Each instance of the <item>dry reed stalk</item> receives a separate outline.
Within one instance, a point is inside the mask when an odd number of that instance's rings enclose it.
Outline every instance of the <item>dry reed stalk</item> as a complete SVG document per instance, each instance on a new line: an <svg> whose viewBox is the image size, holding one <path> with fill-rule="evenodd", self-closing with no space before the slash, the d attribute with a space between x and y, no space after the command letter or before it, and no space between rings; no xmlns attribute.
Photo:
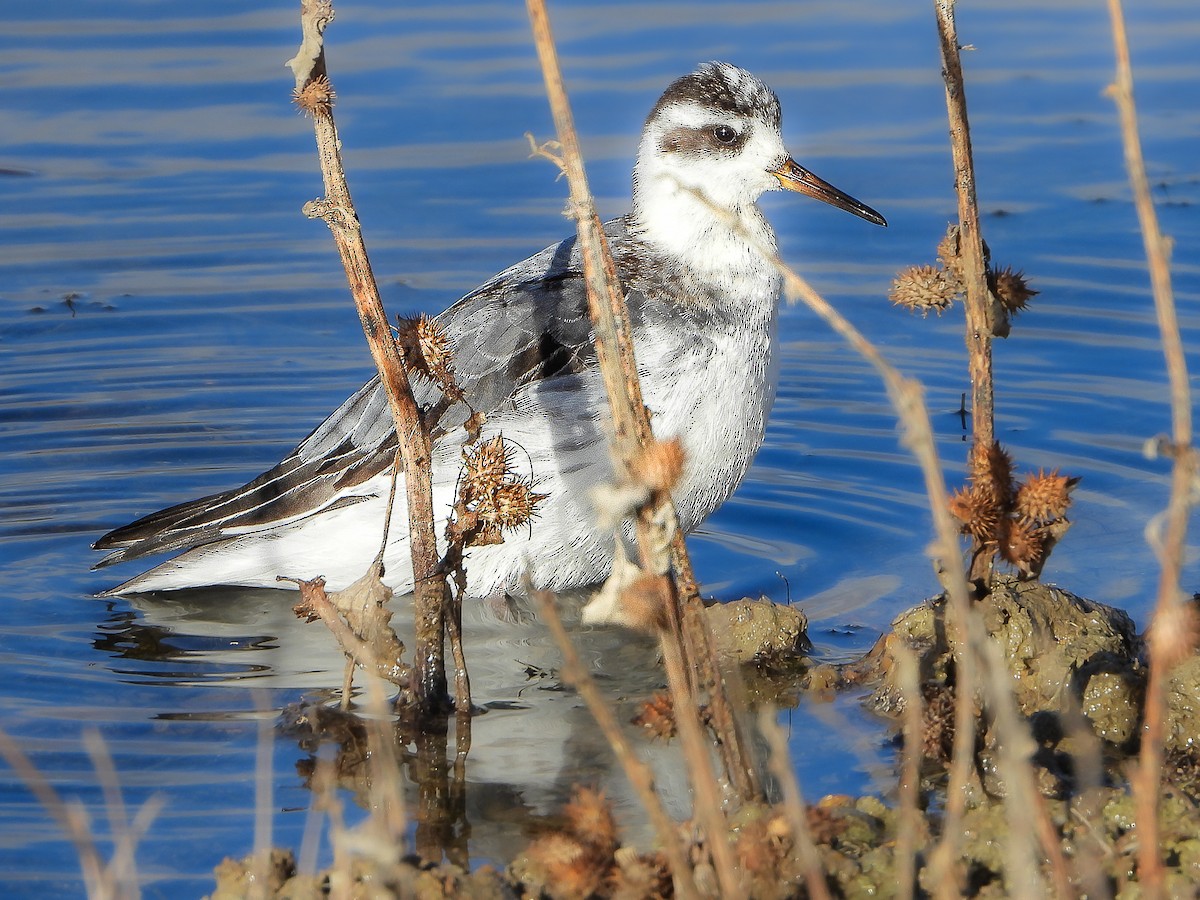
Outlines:
<svg viewBox="0 0 1200 900"><path fill-rule="evenodd" d="M920 383L902 376L857 329L820 295L806 281L776 258L789 297L798 297L876 368L883 380L903 428L901 443L913 454L921 468L935 528L935 537L927 551L941 572L949 600L946 629L955 655L956 703L955 738L943 837L929 859L939 886L944 884L947 897L958 892L958 884L948 876L958 859L962 815L965 809L966 789L973 768L976 725L972 704L975 688L980 678L978 661L969 647L969 630L972 623L981 626L971 604L966 572L958 545L958 528L949 511L945 479L934 441L932 428Z"/></svg>
<svg viewBox="0 0 1200 900"><path fill-rule="evenodd" d="M651 770L637 755L603 696L580 659L558 613L555 595L544 591L530 591L537 604L540 615L563 656L562 674L564 679L576 689L603 733L616 758L647 813L671 868L676 895L683 898L698 898L699 894L675 826L656 793Z"/></svg>
<svg viewBox="0 0 1200 900"><path fill-rule="evenodd" d="M965 297L966 339L971 397L971 414L973 447L990 447L994 442L994 379L991 342L997 326L987 275L987 263L980 223L964 81L955 21L955 0L934 0L938 29L958 207L958 254L959 276ZM993 554L985 551L975 554L969 575L971 583L990 582Z"/></svg>
<svg viewBox="0 0 1200 900"><path fill-rule="evenodd" d="M994 441L994 400L991 350L992 328L985 259L980 228L963 77L954 13L954 0L934 0L937 19L959 211L959 250L965 296L966 332L971 388L971 412L974 446L990 446ZM957 864L968 785L973 772L975 735L974 692L978 682L977 662L969 648L968 621L972 615L969 596L959 596L957 574L951 578L951 605L955 615L953 624L956 667L955 733L943 833L931 860L935 883L946 900L954 896L959 884L950 878L950 866ZM991 567L991 554L978 553L966 578L971 583L987 575ZM930 496L939 517L949 498Z"/></svg>
<svg viewBox="0 0 1200 900"><path fill-rule="evenodd" d="M389 864L401 855L406 839L408 822L402 782L400 761L396 752L397 736L393 715L381 681L377 679L368 679L365 686L368 715L365 722L368 738L371 791L373 800L372 815L377 820L382 843L390 852ZM420 733L445 734L444 729L421 729ZM423 810L417 810L418 821L423 816Z"/></svg>
<svg viewBox="0 0 1200 900"><path fill-rule="evenodd" d="M681 643L676 633L671 628L659 628L660 645L671 694L675 720L695 801L695 818L702 824L721 895L730 898L744 896L745 892L729 839L729 827L723 811L720 784L712 764L710 743L705 739L696 699L691 690Z"/></svg>
<svg viewBox="0 0 1200 900"><path fill-rule="evenodd" d="M1113 892L1105 871L1104 858L1112 852L1097 824L1103 821L1106 777L1101 740L1073 697L1064 717L1066 737L1074 748L1071 767L1074 784L1074 796L1070 802L1068 815L1085 826L1075 833L1074 874L1079 887L1079 895L1096 900L1111 900Z"/></svg>
<svg viewBox="0 0 1200 900"><path fill-rule="evenodd" d="M1139 883L1148 898L1163 896L1165 879L1158 821L1166 708L1166 680L1174 653L1168 645L1180 636L1167 634L1169 623L1186 599L1179 586L1197 465L1192 439L1191 393L1187 367L1177 319L1169 266L1170 241L1161 233L1148 182L1139 135L1131 63L1121 0L1109 0L1116 64L1115 80L1109 89L1119 112L1125 159L1142 234L1170 386L1172 429L1169 452L1173 460L1170 494L1160 541L1148 530L1148 536L1159 557L1161 567L1156 604L1149 632L1150 661L1138 766L1132 784L1137 812Z"/></svg>
<svg viewBox="0 0 1200 900"><path fill-rule="evenodd" d="M340 144L332 113L333 91L328 81L322 34L335 15L329 0L301 0L302 45L289 64L295 76L297 104L312 117L326 197L304 205L308 216L323 218L329 226L344 265L361 324L387 396L404 463L410 542L414 570L416 690L418 709L427 716L443 712L449 706L444 661L444 611L449 589L439 563L432 504L431 439L422 419L378 292L341 161Z"/></svg>
<svg viewBox="0 0 1200 900"><path fill-rule="evenodd" d="M329 831L332 860L329 870L329 890L332 900L340 900L350 897L355 880L353 872L353 854L350 850L349 832L345 824L342 805L337 792L338 782L336 762L331 759L318 757L312 778L312 788L316 802L329 821Z"/></svg>
<svg viewBox="0 0 1200 900"><path fill-rule="evenodd" d="M913 455L921 469L935 529L934 539L927 551L939 570L948 598L947 635L954 649L956 688L960 700L956 705L955 739L943 837L932 854L930 864L946 898L959 895L959 886L947 876L960 857L958 853L967 787L974 768L975 720L972 702L980 677L977 657L970 649L970 631L976 632L978 642L987 638L973 609L966 571L958 545L958 525L949 511L949 497L921 384L900 374L856 328L770 248L759 245L758 250L773 261L783 278L784 290L790 300L800 299L879 372L902 426L901 442ZM724 216L735 227L739 227L731 215L712 204L700 192L682 185L681 189L690 190L714 211Z"/></svg>
<svg viewBox="0 0 1200 900"><path fill-rule="evenodd" d="M1050 860L1058 895L1064 897L1072 895L1061 847L1035 783L1031 759L1037 747L1021 718L1006 676L1007 668L999 645L984 637L975 647L983 664L982 686L993 717L993 726L997 735L997 773L1005 784L1004 811L1008 825L1004 840L1005 888L1013 897L1045 897L1045 886L1040 875L1039 843Z"/></svg>
<svg viewBox="0 0 1200 900"><path fill-rule="evenodd" d="M989 447L994 440L994 387L992 367L991 342L996 324L992 314L991 294L987 281L987 267L980 224L964 81L954 16L955 0L935 0L934 5L937 17L958 204L959 226L959 249L965 300L971 393L971 414L974 442Z"/></svg>
<svg viewBox="0 0 1200 900"><path fill-rule="evenodd" d="M252 693L254 709L258 716L256 732L254 844L252 867L254 877L251 886L251 896L265 897L268 883L271 860L274 807L273 790L273 763L274 733L273 724L267 713L269 706L266 692L255 689Z"/></svg>
<svg viewBox="0 0 1200 900"><path fill-rule="evenodd" d="M157 793L148 799L130 821L114 762L105 741L97 730L90 728L83 733L83 742L103 792L113 848L111 857L106 869L106 878L111 884L128 886L129 896L138 896L138 879L135 856L138 843L165 804L165 799Z"/></svg>
<svg viewBox="0 0 1200 900"><path fill-rule="evenodd" d="M329 603L313 605L342 648L351 667L357 665L376 677L369 677L361 684L365 695L366 715L361 717L366 732L368 777L373 801L363 836L351 839L340 817L340 810L331 794L323 794L321 788L329 787L326 781L318 781L318 776L331 779L336 786L336 774L322 769L320 760L314 778L315 807L329 815L331 841L335 851L333 870L341 872L353 884L352 857L366 851L382 865L389 866L404 852L408 828L407 807L404 799L400 762L396 750L397 738L394 713L383 686L390 663L375 656L373 644L359 639L340 617L328 613ZM342 696L342 709L348 709L350 694L347 688ZM418 822L431 815L424 807L417 810ZM316 846L306 852L302 848L301 861L308 862ZM444 729L422 729L419 733L444 733Z"/></svg>
<svg viewBox="0 0 1200 900"><path fill-rule="evenodd" d="M948 596L947 633L955 654L956 704L955 737L943 836L930 858L939 885L956 894L958 885L949 878L950 868L957 863L966 790L973 767L976 726L972 702L980 678L978 661L969 648L969 627L973 622L982 628L971 604L966 572L958 544L958 527L949 510L945 479L934 441L932 427L920 383L902 376L857 329L796 273L775 257L776 263L784 277L785 290L790 298L800 298L846 341L875 367L884 382L903 428L901 442L913 455L921 468L935 528L935 537L927 551L940 571Z"/></svg>
<svg viewBox="0 0 1200 900"><path fill-rule="evenodd" d="M114 766L99 737L85 734L85 743L93 759L106 801L106 811L113 829L114 852L112 861L106 865L92 830L89 816L80 801L65 801L10 736L0 728L0 756L56 822L74 846L88 898L103 900L140 897L140 891L134 860L136 846L166 802L157 794L151 796L139 809L132 822L128 822ZM117 823L126 823L118 832Z"/></svg>
<svg viewBox="0 0 1200 900"><path fill-rule="evenodd" d="M902 734L902 755L900 781L898 786L899 800L898 832L896 842L896 874L897 900L912 900L916 886L916 860L917 838L922 826L923 817L919 808L920 770L922 757L924 705L920 689L919 663L914 652L900 641L896 644L899 688L904 699Z"/></svg>
<svg viewBox="0 0 1200 900"><path fill-rule="evenodd" d="M589 187L544 1L528 0L527 7L559 141L560 156L541 150L567 175L570 207L577 226L598 360L613 417L612 448L616 472L626 472L642 447L654 439L647 410L643 402L624 296ZM641 510L635 520L644 569L661 573L659 566L646 558L650 547L669 545L675 577L670 580L669 624L678 633L690 664L687 668L694 696L707 692L718 744L728 777L742 797L749 798L760 792L749 747L733 710L702 614L702 606L683 536L669 495L663 491L656 507Z"/></svg>
<svg viewBox="0 0 1200 900"><path fill-rule="evenodd" d="M325 768L330 764L328 760L318 758L315 762L314 770L309 782L309 789L312 796L306 815L297 856L296 871L303 876L313 876L316 872L324 821L328 798L329 786Z"/></svg>
<svg viewBox="0 0 1200 900"><path fill-rule="evenodd" d="M804 865L805 883L809 896L815 900L831 900L821 859L808 822L807 811L795 773L791 766L786 737L778 724L773 710L763 709L759 714L758 729L768 746L768 766L782 793L785 814L789 823L799 854Z"/></svg>

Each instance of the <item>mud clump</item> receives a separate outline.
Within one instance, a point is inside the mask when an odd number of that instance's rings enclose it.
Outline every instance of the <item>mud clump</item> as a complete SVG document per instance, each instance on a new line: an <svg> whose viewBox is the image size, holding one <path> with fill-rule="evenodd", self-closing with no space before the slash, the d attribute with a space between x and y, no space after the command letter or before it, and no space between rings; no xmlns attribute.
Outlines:
<svg viewBox="0 0 1200 900"><path fill-rule="evenodd" d="M755 601L747 598L733 602L716 604L706 607L704 611L719 656L723 659L745 664L772 665L787 662L801 656L812 647L807 636L808 619L798 608L778 604L764 598Z"/></svg>
<svg viewBox="0 0 1200 900"><path fill-rule="evenodd" d="M1079 712L1087 719L1096 735L1111 745L1124 747L1136 740L1145 672L1141 659L1141 644L1131 619L1125 612L1048 585L1002 578L975 606L990 637L1000 645L1011 679L1010 684L1020 712L1030 719L1037 717L1042 729L1054 729L1059 718ZM947 599L943 595L908 611L895 620L891 631L879 639L872 651L845 671L849 680L874 685L869 704L884 715L897 714L904 706L904 696L898 681L897 648L900 643L916 653L922 687L927 699L941 690L954 690L954 658L946 632Z"/></svg>
<svg viewBox="0 0 1200 900"><path fill-rule="evenodd" d="M1200 655L1193 655L1175 668L1167 681L1167 719L1166 750L1182 754L1200 754Z"/></svg>
<svg viewBox="0 0 1200 900"><path fill-rule="evenodd" d="M254 855L238 860L226 858L215 870L217 885L207 900L236 900L256 896L281 900L317 900L331 896L364 897L402 897L429 900L440 898L466 898L470 900L498 900L516 895L492 867L484 866L469 873L450 863L428 864L412 859L402 859L387 863L365 857L355 857L348 865L315 875L298 875L292 851L272 850L267 866L258 866Z"/></svg>

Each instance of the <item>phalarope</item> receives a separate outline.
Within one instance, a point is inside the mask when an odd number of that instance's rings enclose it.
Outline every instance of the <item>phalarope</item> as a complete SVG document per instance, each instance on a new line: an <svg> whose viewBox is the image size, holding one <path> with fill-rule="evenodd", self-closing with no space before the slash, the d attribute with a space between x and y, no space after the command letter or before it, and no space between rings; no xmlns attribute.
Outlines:
<svg viewBox="0 0 1200 900"><path fill-rule="evenodd" d="M736 489L760 446L775 393L777 327L781 280L773 260L776 236L755 202L766 191L786 189L813 197L884 226L883 216L793 162L781 138L781 111L776 95L753 75L728 63L711 62L671 83L646 118L634 171L632 212L604 225L628 303L642 388L657 436L681 438L687 462L673 493L682 529L692 531ZM480 597L516 589L527 572L537 587L560 589L603 581L612 566L615 536L596 524L589 498L591 488L614 480L606 441L607 401L595 358L578 246L568 238L498 274L436 317L452 344L455 368L471 408L486 414L483 438L499 434L526 453L538 492L548 494L529 528L507 534L503 544L470 549L467 564L469 593ZM114 594L212 585L279 586L276 576L325 577L331 589L341 588L363 574L378 550L396 444L394 428L378 378L362 387L276 466L242 487L161 510L104 535L94 547L111 551L100 567L170 550L184 552L111 590ZM434 506L446 515L453 504L465 433L461 426L437 437L434 448ZM385 558L385 582L400 593L413 587L403 489L397 495ZM431 406L441 395L430 385L417 386L418 401Z"/></svg>

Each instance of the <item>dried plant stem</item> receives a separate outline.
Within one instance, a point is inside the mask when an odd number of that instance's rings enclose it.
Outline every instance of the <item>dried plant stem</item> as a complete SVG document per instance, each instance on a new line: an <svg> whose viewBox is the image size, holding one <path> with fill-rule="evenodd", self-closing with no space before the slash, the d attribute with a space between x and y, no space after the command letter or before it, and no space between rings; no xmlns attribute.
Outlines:
<svg viewBox="0 0 1200 900"><path fill-rule="evenodd" d="M587 182L581 152L547 14L543 0L528 0L527 7L562 154L555 159L568 179L571 209L576 220L588 295L589 313L594 327L597 356L613 417L612 447L616 471L624 472L642 447L654 438L642 396L624 295ZM702 619L702 606L688 554L671 499L664 494L660 502L667 515L659 515L658 509L643 509L636 522L639 543L647 570L658 571L645 557L651 547L669 545L675 577L671 582L669 621L679 635L691 665L687 667L695 695L707 690L720 749L729 778L743 797L753 796L759 789L745 738L735 716Z"/></svg>
<svg viewBox="0 0 1200 900"><path fill-rule="evenodd" d="M934 0L937 19L959 215L959 258L965 298L966 333L971 391L971 414L974 445L989 446L994 442L994 389L991 346L994 325L975 187L975 179L963 75L954 12L955 0ZM957 865L961 826L974 761L976 661L968 643L968 621L972 614L968 595L960 598L956 574L950 580L956 667L955 733L943 833L935 852L931 856L935 884L946 899L958 894L957 880L949 878L951 865ZM992 554L976 553L966 576L973 584L989 577ZM939 518L949 498L931 496L935 516Z"/></svg>
<svg viewBox="0 0 1200 900"><path fill-rule="evenodd" d="M166 802L160 794L155 794L145 802L130 822L112 756L99 731L89 728L83 733L83 742L103 792L113 848L111 859L105 871L105 879L114 886L129 886L115 896L137 896L138 879L135 856L137 844Z"/></svg>
<svg viewBox="0 0 1200 900"><path fill-rule="evenodd" d="M76 851L88 897L109 899L141 896L133 858L136 846L164 805L164 799L157 794L150 797L140 808L131 823L127 822L111 758L97 735L85 734L85 743L101 780L110 822L114 829L114 850L112 862L106 866L91 828L87 812L78 801L65 801L10 736L0 729L0 755L69 838Z"/></svg>
<svg viewBox="0 0 1200 900"><path fill-rule="evenodd" d="M959 217L959 261L965 298L966 340L971 391L971 415L973 439L976 446L990 446L994 441L994 384L991 343L996 326L995 314L987 279L987 266L981 231L963 74L954 15L955 0L934 0L938 25ZM992 553L978 553L974 558L970 578L975 583L990 576Z"/></svg>
<svg viewBox="0 0 1200 900"><path fill-rule="evenodd" d="M1110 90L1120 117L1126 164L1141 229L1170 385L1172 428L1170 454L1173 459L1171 490L1158 552L1161 567L1156 606L1150 630L1150 663L1138 768L1132 783L1137 812L1139 881L1146 897L1162 897L1165 877L1160 845L1159 801L1166 708L1166 681L1170 666L1163 645L1171 615L1185 599L1179 588L1196 467L1192 430L1191 397L1187 367L1177 319L1169 267L1170 241L1161 233L1148 182L1138 129L1131 63L1121 0L1109 0L1117 73Z"/></svg>
<svg viewBox="0 0 1200 900"><path fill-rule="evenodd" d="M923 826L923 817L919 808L920 766L922 757L923 703L920 688L919 664L915 653L905 644L897 642L896 650L898 669L898 680L904 701L902 757L899 789L899 823L896 844L896 884L898 900L911 900L916 886L916 851L918 835Z"/></svg>
<svg viewBox="0 0 1200 900"><path fill-rule="evenodd" d="M696 899L699 895L675 826L656 793L651 770L637 755L603 696L581 661L559 616L555 597L551 592L533 591L532 595L537 603L540 615L563 655L562 675L578 692L603 733L617 760L648 814L672 871L676 896Z"/></svg>
<svg viewBox="0 0 1200 900"><path fill-rule="evenodd" d="M672 629L660 629L660 645L672 699L676 723L695 800L695 815L703 827L722 897L739 897L745 894L729 840L729 830L722 808L719 783L713 768L709 742L705 738L695 697L692 693L680 641Z"/></svg>
<svg viewBox="0 0 1200 900"><path fill-rule="evenodd" d="M253 881L251 888L251 897L267 897L271 859L274 807L273 774L274 731L268 696L264 690L252 691L255 711L258 715L256 749L255 782L254 850L252 863Z"/></svg>
<svg viewBox="0 0 1200 900"><path fill-rule="evenodd" d="M830 895L826 881L820 856L810 830L805 806L796 776L791 766L786 737L778 724L773 710L763 709L759 713L758 728L769 746L769 768L776 780L782 793L785 813L788 819L798 851L805 868L805 884L809 896L815 900L830 900Z"/></svg>
<svg viewBox="0 0 1200 900"><path fill-rule="evenodd" d="M1057 893L1064 897L1072 894L1062 849L1034 780L1034 770L1031 760L1037 746L1022 720L1013 695L1007 684L1007 669L1000 646L981 634L975 648L983 665L983 687L993 718L995 733L999 735L997 753L997 770L1006 787L1004 810L1008 825L1004 839L1005 887L1010 896L1037 897L1047 894L1040 872L1038 849L1039 843L1050 861Z"/></svg>
<svg viewBox="0 0 1200 900"><path fill-rule="evenodd" d="M448 705L444 658L444 611L449 586L440 568L434 525L432 497L431 438L425 428L378 293L340 157L340 144L332 113L332 90L328 87L322 33L334 16L329 0L301 0L303 42L296 56L288 63L295 75L297 98L313 121L326 197L305 205L305 212L312 217L321 217L329 225L343 262L364 333L387 396L403 458L410 539L414 571L416 695L419 709L426 714L441 713ZM318 101L305 104L306 91L316 85L320 88Z"/></svg>
<svg viewBox="0 0 1200 900"><path fill-rule="evenodd" d="M858 330L770 248L759 246L759 251L774 262L784 281L784 291L790 299L800 299L841 337L877 369L902 425L901 443L912 453L921 468L935 528L935 538L927 550L941 574L948 598L947 635L954 653L956 694L955 736L942 840L930 856L930 866L943 897L958 897L959 885L948 876L957 859L968 786L973 771L976 724L973 703L976 686L980 683L979 662L971 642L977 647L987 640L978 617L972 607L966 572L958 545L958 525L950 514L945 479L935 445L932 428L920 383L902 376ZM695 195L737 228L734 218L693 189Z"/></svg>

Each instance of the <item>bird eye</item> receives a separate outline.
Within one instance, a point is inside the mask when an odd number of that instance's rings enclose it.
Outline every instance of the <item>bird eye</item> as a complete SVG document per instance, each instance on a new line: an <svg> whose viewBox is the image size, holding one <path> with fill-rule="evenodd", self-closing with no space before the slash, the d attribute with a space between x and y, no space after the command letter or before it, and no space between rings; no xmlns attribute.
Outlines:
<svg viewBox="0 0 1200 900"><path fill-rule="evenodd" d="M737 140L738 134L734 129L726 125L718 125L713 128L713 136L719 143L726 146L731 145Z"/></svg>

